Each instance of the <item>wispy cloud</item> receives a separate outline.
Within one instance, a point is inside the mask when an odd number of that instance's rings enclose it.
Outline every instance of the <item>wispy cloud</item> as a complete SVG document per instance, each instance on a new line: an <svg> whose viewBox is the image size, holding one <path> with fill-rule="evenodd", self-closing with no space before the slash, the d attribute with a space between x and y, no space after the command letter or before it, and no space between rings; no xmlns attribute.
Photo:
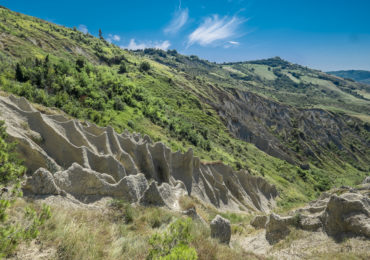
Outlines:
<svg viewBox="0 0 370 260"><path fill-rule="evenodd" d="M78 26L78 30L84 33L84 34L88 33L88 29L86 25L81 24Z"/></svg>
<svg viewBox="0 0 370 260"><path fill-rule="evenodd" d="M228 41L224 44L224 48L236 47L240 45L240 42L234 41Z"/></svg>
<svg viewBox="0 0 370 260"><path fill-rule="evenodd" d="M246 19L235 16L231 17L226 16L221 19L218 15L214 15L211 17L206 18L204 22L195 30L188 36L188 47L196 43L197 43L203 46L206 46L221 40L225 40L236 35L237 30L240 24L245 23Z"/></svg>
<svg viewBox="0 0 370 260"><path fill-rule="evenodd" d="M236 45L240 45L240 43L235 41L228 41L229 44Z"/></svg>
<svg viewBox="0 0 370 260"><path fill-rule="evenodd" d="M113 35L113 40L116 41L120 41L120 36L116 35Z"/></svg>
<svg viewBox="0 0 370 260"><path fill-rule="evenodd" d="M154 48L165 50L167 50L170 46L171 45L169 41L167 40L164 41L160 43L155 44Z"/></svg>
<svg viewBox="0 0 370 260"><path fill-rule="evenodd" d="M172 34L176 33L185 25L188 20L189 16L189 12L187 8L185 9L180 9L174 13L173 17L170 23L164 30L164 32L168 34Z"/></svg>
<svg viewBox="0 0 370 260"><path fill-rule="evenodd" d="M117 42L119 42L121 39L119 35L115 35L109 34L107 39L106 40L110 43L114 41Z"/></svg>
<svg viewBox="0 0 370 260"><path fill-rule="evenodd" d="M150 48L152 48L166 50L170 47L171 43L167 40L163 41L155 41L157 42L150 41L138 43L136 43L135 39L131 39L128 45L126 46L121 46L121 48L125 49L134 50Z"/></svg>

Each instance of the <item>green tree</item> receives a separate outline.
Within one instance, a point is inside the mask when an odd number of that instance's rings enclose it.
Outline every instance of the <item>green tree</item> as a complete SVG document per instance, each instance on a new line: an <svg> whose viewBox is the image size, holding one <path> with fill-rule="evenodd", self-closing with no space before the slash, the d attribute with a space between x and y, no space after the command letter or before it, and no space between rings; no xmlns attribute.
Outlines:
<svg viewBox="0 0 370 260"><path fill-rule="evenodd" d="M122 74L127 72L127 68L125 62L123 61L121 61L119 68L119 73L121 73Z"/></svg>
<svg viewBox="0 0 370 260"><path fill-rule="evenodd" d="M102 41L104 39L103 36L102 30L99 28L99 37Z"/></svg>
<svg viewBox="0 0 370 260"><path fill-rule="evenodd" d="M81 70L85 65L85 61L82 57L78 57L78 59L76 61L76 67L79 72L81 72Z"/></svg>
<svg viewBox="0 0 370 260"><path fill-rule="evenodd" d="M17 62L16 67L15 76L16 80L20 82L25 82L26 80L26 76L25 78L24 72L20 64L18 63Z"/></svg>

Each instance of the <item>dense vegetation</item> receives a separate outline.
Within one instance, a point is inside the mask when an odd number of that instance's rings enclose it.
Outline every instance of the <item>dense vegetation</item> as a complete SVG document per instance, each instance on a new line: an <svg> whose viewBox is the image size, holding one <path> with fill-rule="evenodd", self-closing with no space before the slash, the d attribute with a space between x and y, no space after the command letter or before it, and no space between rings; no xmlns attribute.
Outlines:
<svg viewBox="0 0 370 260"><path fill-rule="evenodd" d="M351 163L343 156L336 161L331 159L331 154L337 153L337 148L326 147L321 154L332 153L318 163L309 160L310 167L304 169L266 154L251 144L237 138L232 134L219 114L218 107L220 100L216 93L221 92L228 96L234 90L248 91L262 97L300 108L323 108L368 120L370 111L368 96L369 89L347 80L341 80L326 74L286 62L278 58L259 61L224 64L217 64L200 59L195 56L184 56L173 50L166 51L149 49L134 52L121 49L105 41L102 35L98 38L84 33L0 8L0 31L3 35L0 39L0 89L25 97L31 101L50 107L57 107L71 116L84 120L90 120L102 126L111 125L118 131L127 129L150 135L155 141L162 141L175 150L184 151L190 147L204 160L221 160L237 168L246 168L253 174L265 176L269 180L277 185L281 193L280 205L289 206L309 200L332 185L351 184L358 182L368 173L368 166L360 160ZM296 134L289 135L290 140L283 140L290 149L300 149L297 139L301 132L296 128ZM352 124L367 136L365 122ZM354 151L363 151L367 144L353 144ZM280 131L271 131L279 138ZM363 152L358 152L357 155L364 157Z"/></svg>

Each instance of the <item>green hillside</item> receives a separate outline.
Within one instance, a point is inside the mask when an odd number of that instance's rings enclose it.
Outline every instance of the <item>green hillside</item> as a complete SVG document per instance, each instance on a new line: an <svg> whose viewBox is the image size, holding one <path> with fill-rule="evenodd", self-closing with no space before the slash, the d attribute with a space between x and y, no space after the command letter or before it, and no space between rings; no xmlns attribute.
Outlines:
<svg viewBox="0 0 370 260"><path fill-rule="evenodd" d="M76 118L92 121L100 125L112 125L118 132L126 129L150 135L155 141L162 141L175 150L184 151L190 147L204 160L221 160L237 168L247 168L254 174L264 176L278 187L281 193L281 205L287 206L311 199L320 192L334 185L353 184L362 180L370 172L370 90L364 85L316 71L275 58L266 60L236 63L218 64L203 60L195 56L184 56L173 50L166 51L150 49L139 51L124 50L106 41L81 32L11 11L0 7L0 87L3 91L26 97L32 102L59 109Z"/></svg>
<svg viewBox="0 0 370 260"><path fill-rule="evenodd" d="M368 84L370 84L370 71L360 70L342 70L340 71L333 71L327 72L328 74L335 75L335 76L347 79L351 79L358 82Z"/></svg>

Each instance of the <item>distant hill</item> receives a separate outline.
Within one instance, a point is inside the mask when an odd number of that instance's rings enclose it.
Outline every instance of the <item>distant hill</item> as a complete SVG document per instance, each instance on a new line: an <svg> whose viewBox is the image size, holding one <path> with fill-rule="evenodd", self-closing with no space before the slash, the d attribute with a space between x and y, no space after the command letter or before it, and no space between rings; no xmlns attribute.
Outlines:
<svg viewBox="0 0 370 260"><path fill-rule="evenodd" d="M340 71L334 71L326 72L329 74L344 78L349 79L351 79L361 83L370 84L370 71L360 70L342 70Z"/></svg>

